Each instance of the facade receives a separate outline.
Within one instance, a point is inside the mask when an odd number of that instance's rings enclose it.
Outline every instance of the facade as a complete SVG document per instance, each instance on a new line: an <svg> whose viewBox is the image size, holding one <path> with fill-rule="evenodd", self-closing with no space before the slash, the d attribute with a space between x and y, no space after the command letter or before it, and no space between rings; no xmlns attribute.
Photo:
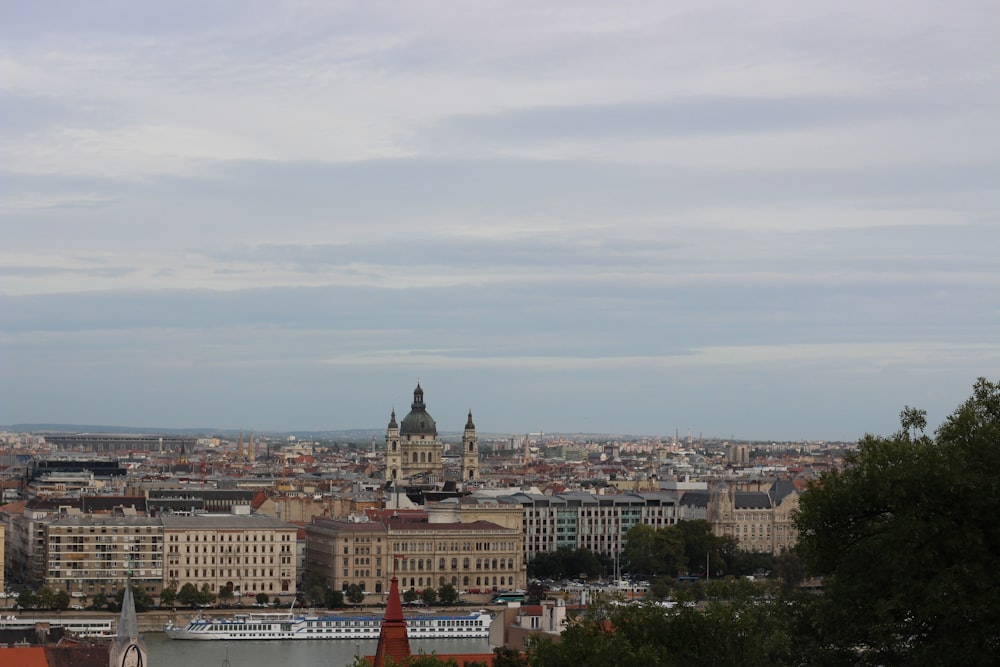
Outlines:
<svg viewBox="0 0 1000 667"><path fill-rule="evenodd" d="M199 589L206 585L215 594L228 587L236 597L264 593L271 597L289 598L296 593L296 526L287 524L271 517L256 515L164 515L157 520L162 521L165 559L163 585L179 591L187 582Z"/></svg>
<svg viewBox="0 0 1000 667"><path fill-rule="evenodd" d="M515 589L524 588L526 580L523 558L523 536L519 528L507 528L485 521L462 523L433 523L390 519L384 523L359 519L335 519L317 518L306 528L307 540L305 567L311 572L317 573L335 589L345 590L353 583L370 593L387 592L394 565L401 586L418 590L450 584L459 589L480 588Z"/></svg>
<svg viewBox="0 0 1000 667"><path fill-rule="evenodd" d="M730 485L723 485L712 490L708 502L707 517L715 535L734 537L740 548L746 551L779 554L793 547L797 540L797 532L792 520L792 515L798 506L799 493L791 480L777 480L764 491L741 491Z"/></svg>
<svg viewBox="0 0 1000 667"><path fill-rule="evenodd" d="M527 585L523 558L523 535L520 530L508 529L489 522L478 521L470 523L441 523L391 522L388 536L392 555L399 558L398 575L404 588L439 587L449 583L459 589L486 588L497 590L522 589Z"/></svg>
<svg viewBox="0 0 1000 667"><path fill-rule="evenodd" d="M391 574L391 562L388 549L388 530L382 523L371 521L339 520L317 517L306 528L306 544L304 566L308 573L319 575L336 590L345 590L354 583L367 593L380 594L386 591L388 578Z"/></svg>
<svg viewBox="0 0 1000 667"><path fill-rule="evenodd" d="M394 409L386 433L386 480L406 482L421 480L433 481L442 478L443 464L443 443L439 440L435 421L427 412L423 397L423 391L419 383L414 391L414 396L410 411L398 425Z"/></svg>
<svg viewBox="0 0 1000 667"><path fill-rule="evenodd" d="M470 482L478 481L479 476L478 440L470 409L467 421L464 429L462 441L462 471L461 476L463 481Z"/></svg>
<svg viewBox="0 0 1000 667"><path fill-rule="evenodd" d="M131 572L133 585L142 587L150 596L158 596L163 583L163 530L160 519L135 516L109 516L71 515L44 523L45 551L43 580L53 590L92 597L100 592L110 596L123 587Z"/></svg>
<svg viewBox="0 0 1000 667"><path fill-rule="evenodd" d="M16 579L24 582L37 583L43 579L45 571L45 526L54 512L50 509L32 508L21 502L9 504L4 512L5 534L5 565Z"/></svg>
<svg viewBox="0 0 1000 667"><path fill-rule="evenodd" d="M5 572L6 572L4 555L5 551L5 545L6 541L5 536L5 525L0 521L0 592L6 590Z"/></svg>
<svg viewBox="0 0 1000 667"><path fill-rule="evenodd" d="M385 480L402 483L436 482L443 479L443 463L444 445L439 438L435 421L427 411L422 388L419 383L415 389L410 412L397 424L395 409L392 411L385 438ZM462 438L461 475L463 480L472 481L479 479L478 440L470 410Z"/></svg>
<svg viewBox="0 0 1000 667"><path fill-rule="evenodd" d="M599 495L583 492L573 492L551 495L520 493L496 497L497 502L518 504L523 508L524 560L528 562L541 552L551 552L561 547L585 548L595 553L610 557L617 555L624 546L624 535L635 525L644 524L659 528L675 524L678 519L678 500L676 494L667 492L631 493Z"/></svg>

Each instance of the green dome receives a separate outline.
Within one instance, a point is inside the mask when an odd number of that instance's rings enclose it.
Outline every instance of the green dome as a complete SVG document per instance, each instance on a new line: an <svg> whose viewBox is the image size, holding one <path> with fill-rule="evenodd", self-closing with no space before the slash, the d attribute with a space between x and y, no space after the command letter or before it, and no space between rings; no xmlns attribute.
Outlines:
<svg viewBox="0 0 1000 667"><path fill-rule="evenodd" d="M427 413L423 398L423 391L419 384L414 391L414 399L411 405L411 410L404 418L400 424L400 435L423 436L437 436L436 425L434 419Z"/></svg>

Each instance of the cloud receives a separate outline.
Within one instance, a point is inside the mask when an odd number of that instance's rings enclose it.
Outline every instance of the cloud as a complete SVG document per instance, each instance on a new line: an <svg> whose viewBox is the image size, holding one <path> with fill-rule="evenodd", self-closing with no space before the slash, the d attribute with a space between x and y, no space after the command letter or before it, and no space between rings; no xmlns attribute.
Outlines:
<svg viewBox="0 0 1000 667"><path fill-rule="evenodd" d="M0 159L0 348L6 383L0 420L232 425L250 418L292 428L381 425L392 402L405 406L416 374L434 387L444 415L476 408L477 420L499 429L671 431L701 424L714 433L844 435L893 427L904 402L945 411L965 396L974 377L996 371L998 215L1000 84L993 62L996 12L991 3L936 4L672 3L441 3L387 6L374 3L173 3L151 6L111 2L11 5L0 28Z"/></svg>

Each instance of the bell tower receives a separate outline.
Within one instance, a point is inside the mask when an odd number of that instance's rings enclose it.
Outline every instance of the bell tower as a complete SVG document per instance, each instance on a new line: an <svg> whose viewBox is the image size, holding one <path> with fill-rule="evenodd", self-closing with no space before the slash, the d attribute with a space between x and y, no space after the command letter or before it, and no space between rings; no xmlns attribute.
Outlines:
<svg viewBox="0 0 1000 667"><path fill-rule="evenodd" d="M462 480L468 482L479 480L478 440L470 409L462 438Z"/></svg>
<svg viewBox="0 0 1000 667"><path fill-rule="evenodd" d="M402 456L400 448L400 437L399 426L396 420L395 410L393 408L387 429L385 438L386 444L386 459L385 481L397 481L401 479Z"/></svg>

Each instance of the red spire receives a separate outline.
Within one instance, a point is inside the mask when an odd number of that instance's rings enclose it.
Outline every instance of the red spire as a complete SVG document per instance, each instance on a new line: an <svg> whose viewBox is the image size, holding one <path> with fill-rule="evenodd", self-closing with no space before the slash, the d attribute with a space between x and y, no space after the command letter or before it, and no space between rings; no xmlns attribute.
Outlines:
<svg viewBox="0 0 1000 667"><path fill-rule="evenodd" d="M411 656L407 631L400 598L397 578L395 574L391 579L386 609L381 626L378 645L374 660L373 667L384 667L386 656L390 656L395 663L401 664Z"/></svg>

